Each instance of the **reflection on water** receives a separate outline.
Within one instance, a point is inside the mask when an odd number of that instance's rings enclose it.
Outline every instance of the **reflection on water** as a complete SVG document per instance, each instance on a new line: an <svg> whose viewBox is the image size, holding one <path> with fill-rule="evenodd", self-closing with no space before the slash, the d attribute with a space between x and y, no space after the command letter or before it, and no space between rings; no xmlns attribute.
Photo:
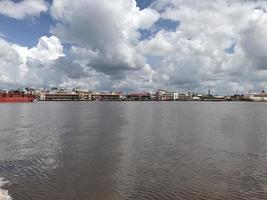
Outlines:
<svg viewBox="0 0 267 200"><path fill-rule="evenodd" d="M142 199L267 199L267 147L266 143L267 135L267 104L256 103L168 102L44 102L29 104L0 104L1 113L6 113L0 115L0 177L4 177L10 183L3 187L9 191L14 200L49 200L53 199L62 200L84 199L101 200Z"/></svg>

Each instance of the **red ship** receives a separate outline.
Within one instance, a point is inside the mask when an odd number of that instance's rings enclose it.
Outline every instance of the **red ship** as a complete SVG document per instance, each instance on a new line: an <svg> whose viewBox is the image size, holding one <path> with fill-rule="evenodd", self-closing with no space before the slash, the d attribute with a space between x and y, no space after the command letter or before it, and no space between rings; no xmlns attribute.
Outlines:
<svg viewBox="0 0 267 200"><path fill-rule="evenodd" d="M0 103L12 103L29 102L33 102L35 98L34 99L34 95L30 94L25 94L21 92L17 91L13 91L11 92L0 92Z"/></svg>

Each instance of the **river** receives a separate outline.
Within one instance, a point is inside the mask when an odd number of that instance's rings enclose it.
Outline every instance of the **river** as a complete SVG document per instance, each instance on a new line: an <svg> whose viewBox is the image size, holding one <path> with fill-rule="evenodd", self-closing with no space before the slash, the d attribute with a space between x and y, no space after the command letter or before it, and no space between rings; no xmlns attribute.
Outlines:
<svg viewBox="0 0 267 200"><path fill-rule="evenodd" d="M17 200L138 200L172 200L186 199L191 200L208 199L267 199L267 103L231 102L36 102L20 104L0 104L0 188L0 200L12 199Z"/></svg>

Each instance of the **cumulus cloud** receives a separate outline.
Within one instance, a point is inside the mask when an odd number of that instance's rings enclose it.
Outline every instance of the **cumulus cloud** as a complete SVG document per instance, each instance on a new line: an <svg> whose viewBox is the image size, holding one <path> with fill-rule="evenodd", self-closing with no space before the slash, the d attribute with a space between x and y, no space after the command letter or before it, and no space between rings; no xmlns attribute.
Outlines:
<svg viewBox="0 0 267 200"><path fill-rule="evenodd" d="M159 31L154 37L146 39L138 45L145 55L157 56L158 64L157 62L155 81L159 80L163 86L173 88L181 88L185 90L200 90L204 91L210 88L216 91L225 93L250 87L253 89L259 89L264 86L262 77L267 77L263 71L267 69L266 60L267 54L266 47L266 35L267 15L265 11L266 5L266 1L218 0L214 1L208 0L203 1L163 0L157 0L151 6L161 13L161 18L179 22L179 27L174 31Z"/></svg>
<svg viewBox="0 0 267 200"><path fill-rule="evenodd" d="M150 8L141 10L136 6L136 2L132 0L125 0L111 1L107 0L99 1L90 0L86 1L78 1L65 0L63 1L54 1L51 7L51 14L57 23L51 30L53 34L60 38L64 42L77 45L79 48L73 49L73 51L87 51L90 55L87 56L87 66L94 69L99 72L110 75L114 77L121 77L125 76L126 71L140 70L145 64L145 58L138 52L136 47L138 43L139 29L148 29L159 18L159 14L154 10Z"/></svg>
<svg viewBox="0 0 267 200"><path fill-rule="evenodd" d="M0 76L1 84L6 85L15 85L17 84L16 80L18 80L20 75L20 71L21 71L19 67L22 63L23 62L19 59L19 55L16 50L12 47L10 43L6 42L4 39L0 38Z"/></svg>
<svg viewBox="0 0 267 200"><path fill-rule="evenodd" d="M0 40L0 74L2 82L26 84L27 80L31 83L41 85L78 86L103 90L154 90L158 88L164 88L181 91L198 91L205 92L209 89L215 92L222 93L246 92L250 89L255 90L267 89L267 27L267 3L263 0L254 1L234 0L205 0L201 1L189 0L155 0L150 7L140 10L134 0L120 0L116 1L104 0L100 1L90 0L63 0L53 2L49 11L54 22L50 30L52 37L41 37L35 47L29 48L9 43L3 39ZM160 25L166 22L174 22L169 24ZM175 27L167 27L175 23ZM19 5L26 1L13 4ZM2 49L9 49L8 53ZM68 48L63 49L66 43Z"/></svg>
<svg viewBox="0 0 267 200"><path fill-rule="evenodd" d="M89 76L86 71L81 65L66 57L63 51L63 47L60 41L57 37L53 36L50 37L44 36L39 39L38 44L34 47L30 48L10 43L1 38L0 39L0 84L7 87L18 86L36 86L43 87L54 86L58 86L62 84L68 80L75 80L83 78Z"/></svg>
<svg viewBox="0 0 267 200"><path fill-rule="evenodd" d="M13 18L18 19L23 19L27 17L32 17L39 16L41 12L46 12L48 9L48 4L43 0L25 0L17 2L15 2L11 0L1 0L0 3L0 14Z"/></svg>
<svg viewBox="0 0 267 200"><path fill-rule="evenodd" d="M60 57L64 56L63 51L63 47L60 41L57 37L53 36L52 36L48 38L47 36L44 36L40 38L38 43L37 46L30 49L31 57L36 58L44 62L57 59Z"/></svg>
<svg viewBox="0 0 267 200"><path fill-rule="evenodd" d="M106 1L95 1L91 0L84 2L76 1L70 4L69 0L55 1L51 8L51 15L57 23L50 31L65 42L76 45L71 50L71 54L76 62L90 68L89 70L107 75L106 79L112 78L110 84L117 88L123 88L136 87L140 89L163 87L179 90L205 90L209 88L223 92L232 92L239 85L251 85L259 88L259 74L255 71L266 69L266 52L261 50L267 47L261 40L266 40L265 28L267 23L265 9L266 5L265 1L220 0L213 1L209 0L202 1L164 0L157 0L148 8L141 10L137 7L136 2L131 0L114 2ZM175 30L158 27L156 33L154 25L159 19L164 20L170 20L179 24ZM151 35L140 41L140 30L145 30Z"/></svg>

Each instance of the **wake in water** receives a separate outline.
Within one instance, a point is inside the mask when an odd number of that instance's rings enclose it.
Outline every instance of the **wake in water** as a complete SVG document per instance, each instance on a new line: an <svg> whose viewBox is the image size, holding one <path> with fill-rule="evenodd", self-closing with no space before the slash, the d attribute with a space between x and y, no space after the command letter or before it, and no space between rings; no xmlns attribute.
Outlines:
<svg viewBox="0 0 267 200"><path fill-rule="evenodd" d="M0 200L11 200L13 199L9 196L8 191L1 188L2 186L8 183L9 182L3 181L3 178L0 178Z"/></svg>

